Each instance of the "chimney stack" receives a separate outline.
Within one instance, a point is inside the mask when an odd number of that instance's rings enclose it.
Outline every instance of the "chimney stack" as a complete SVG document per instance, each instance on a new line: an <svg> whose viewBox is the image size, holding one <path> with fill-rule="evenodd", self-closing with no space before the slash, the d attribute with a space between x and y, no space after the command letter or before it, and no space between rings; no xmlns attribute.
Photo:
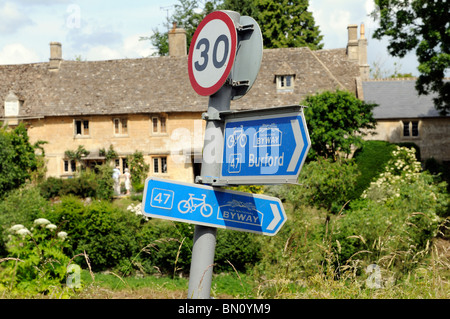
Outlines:
<svg viewBox="0 0 450 319"><path fill-rule="evenodd" d="M186 56L187 54L187 50L186 45L187 47L186 36L186 32L185 30L181 28L177 28L177 24L175 21L173 24L173 28L168 32L169 52L169 56L173 57L182 56Z"/></svg>
<svg viewBox="0 0 450 319"><path fill-rule="evenodd" d="M360 38L358 41L358 54L360 70L360 75L363 81L364 80L368 80L369 78L370 68L368 64L367 51L368 40L365 37L365 28L364 23L361 23L360 32Z"/></svg>
<svg viewBox="0 0 450 319"><path fill-rule="evenodd" d="M62 60L62 54L61 43L57 42L51 42L50 45L50 60L49 69L53 71L58 71Z"/></svg>
<svg viewBox="0 0 450 319"><path fill-rule="evenodd" d="M359 60L358 55L358 44L357 31L358 25L354 24L350 24L352 25L348 25L347 30L348 28L348 36L347 53L348 59L351 61L357 61Z"/></svg>

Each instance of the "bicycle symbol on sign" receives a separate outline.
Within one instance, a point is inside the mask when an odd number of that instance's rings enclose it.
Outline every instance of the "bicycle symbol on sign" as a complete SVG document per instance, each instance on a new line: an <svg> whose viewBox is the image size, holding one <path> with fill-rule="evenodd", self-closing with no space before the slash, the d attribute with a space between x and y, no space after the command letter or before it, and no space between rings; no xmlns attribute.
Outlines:
<svg viewBox="0 0 450 319"><path fill-rule="evenodd" d="M232 148L239 140L239 145L244 148L247 142L247 137L245 133L244 132L243 126L239 127L241 128L235 128L234 127L233 132L227 139L227 144L228 148Z"/></svg>
<svg viewBox="0 0 450 319"><path fill-rule="evenodd" d="M189 199L180 201L178 205L178 209L180 213L185 214L189 212L192 213L199 207L200 207L200 212L204 217L208 217L212 215L213 211L213 209L211 205L206 203L206 194L202 194L202 198L195 198L194 195L196 194L189 194Z"/></svg>

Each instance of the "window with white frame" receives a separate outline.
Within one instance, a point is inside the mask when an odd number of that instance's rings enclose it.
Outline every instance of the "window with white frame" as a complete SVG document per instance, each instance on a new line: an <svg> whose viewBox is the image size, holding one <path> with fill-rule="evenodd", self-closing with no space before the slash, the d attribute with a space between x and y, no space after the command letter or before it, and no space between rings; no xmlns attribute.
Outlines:
<svg viewBox="0 0 450 319"><path fill-rule="evenodd" d="M294 76L292 75L277 75L276 78L277 90L282 91L292 91L294 86Z"/></svg>
<svg viewBox="0 0 450 319"><path fill-rule="evenodd" d="M167 132L167 118L164 116L153 116L151 119L151 132L154 134L166 134Z"/></svg>
<svg viewBox="0 0 450 319"><path fill-rule="evenodd" d="M115 118L113 119L114 129L114 135L128 135L128 120L125 118Z"/></svg>
<svg viewBox="0 0 450 319"><path fill-rule="evenodd" d="M64 173L72 173L76 172L76 161L74 160L64 160Z"/></svg>
<svg viewBox="0 0 450 319"><path fill-rule="evenodd" d="M414 137L419 137L419 121L402 121L403 129L403 137L407 138Z"/></svg>
<svg viewBox="0 0 450 319"><path fill-rule="evenodd" d="M167 157L163 156L161 157L154 157L153 160L153 173L156 174L166 174L167 172Z"/></svg>
<svg viewBox="0 0 450 319"><path fill-rule="evenodd" d="M74 119L74 133L76 137L85 136L89 136L89 120L80 119L76 119L75 121Z"/></svg>

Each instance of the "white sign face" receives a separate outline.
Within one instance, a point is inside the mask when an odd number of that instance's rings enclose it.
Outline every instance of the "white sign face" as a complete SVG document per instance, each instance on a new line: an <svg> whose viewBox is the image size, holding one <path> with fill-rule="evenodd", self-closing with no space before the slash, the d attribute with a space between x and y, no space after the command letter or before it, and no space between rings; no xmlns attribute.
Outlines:
<svg viewBox="0 0 450 319"><path fill-rule="evenodd" d="M221 88L229 74L233 65L236 53L237 35L233 20L225 13L217 11L210 14L203 19L196 31L191 42L188 60L188 69L191 85L198 94L204 96L212 95Z"/></svg>

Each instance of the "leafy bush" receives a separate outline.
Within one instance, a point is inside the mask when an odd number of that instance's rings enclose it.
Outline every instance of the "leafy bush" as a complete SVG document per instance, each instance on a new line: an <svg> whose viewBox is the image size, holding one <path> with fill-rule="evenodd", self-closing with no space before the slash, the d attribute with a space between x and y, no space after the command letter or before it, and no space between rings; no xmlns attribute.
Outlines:
<svg viewBox="0 0 450 319"><path fill-rule="evenodd" d="M357 167L352 160L346 160L340 159L335 162L331 159L318 158L318 160L305 164L299 176L299 185L292 185L279 187L269 188L283 198L294 204L294 210L300 205L307 205L324 208L333 213L339 212L348 200L353 192L356 179L358 175Z"/></svg>
<svg viewBox="0 0 450 319"><path fill-rule="evenodd" d="M60 204L55 204L52 210L48 211L48 216L54 220L62 229L68 233L72 240L73 244L71 248L74 255L85 251L91 260L91 266L94 271L101 271L123 265L128 265L126 261L131 259L137 252L138 248L136 240L136 234L138 230L139 218L130 212L121 210L110 203L106 201L95 201L86 206L80 199L70 196L68 197L63 197Z"/></svg>
<svg viewBox="0 0 450 319"><path fill-rule="evenodd" d="M392 152L395 148L395 145L385 141L364 141L361 147L356 150L353 157L360 173L355 184L355 190L351 198L359 198L365 189L369 187L371 182L382 172L383 172L387 163L392 156Z"/></svg>
<svg viewBox="0 0 450 319"><path fill-rule="evenodd" d="M112 168L106 164L97 166L98 173L88 170L82 172L77 176L73 178L64 179L52 177L47 178L40 186L42 196L48 199L53 198L58 196L73 195L84 198L91 197L101 199L111 199L113 195L113 191Z"/></svg>
<svg viewBox="0 0 450 319"><path fill-rule="evenodd" d="M429 244L430 240L438 234L439 226L443 221L439 216L444 214L448 208L450 200L445 183L436 183L433 177L427 172L420 172L420 163L416 161L414 148L397 147L392 153L393 157L389 160L385 169L363 194L362 199L353 203L350 210L336 225L337 230L334 239L340 251L340 263L347 261L354 255L363 252L367 259L381 263L388 267L393 265L404 268L411 267L416 260L419 251Z"/></svg>
<svg viewBox="0 0 450 319"><path fill-rule="evenodd" d="M257 239L255 234L230 230L217 229L217 240L215 252L215 261L214 272L223 272L232 271L235 269L238 271L244 272L249 268L253 267L261 258L261 244Z"/></svg>
<svg viewBox="0 0 450 319"><path fill-rule="evenodd" d="M7 241L8 235L7 228L15 224L21 224L28 228L32 227L34 220L46 212L49 206L48 202L41 196L38 187L23 187L10 192L7 197L0 201L0 256L6 254L6 249L5 244Z"/></svg>
<svg viewBox="0 0 450 319"><path fill-rule="evenodd" d="M17 224L9 228L10 238L7 244L8 256L2 264L4 268L0 277L0 288L7 288L14 294L29 296L40 294L64 293L63 283L66 276L67 265L70 259L64 254L63 249L67 246L66 233L62 232L57 232L57 226L42 218L34 220L34 225L30 230L21 224ZM68 291L64 292L67 296Z"/></svg>
<svg viewBox="0 0 450 319"><path fill-rule="evenodd" d="M97 185L95 197L99 199L103 199L108 200L112 198L114 193L113 189L114 183L113 179L111 178L113 169L110 165L97 165L96 167L98 171L97 175L96 173L97 179Z"/></svg>
<svg viewBox="0 0 450 319"><path fill-rule="evenodd" d="M130 171L133 188L136 188L137 185L142 184L147 176L150 166L150 165L145 162L142 152L136 151L136 152L129 156L127 158Z"/></svg>
<svg viewBox="0 0 450 319"><path fill-rule="evenodd" d="M60 196L61 189L63 189L63 186L64 180L60 178L53 177L49 177L39 185L42 196L48 199Z"/></svg>
<svg viewBox="0 0 450 319"><path fill-rule="evenodd" d="M141 230L137 235L140 249L139 258L135 259L140 268L148 273L159 273L173 275L180 273L189 274L192 251L194 227L192 224L163 221L159 220L150 220L142 226Z"/></svg>
<svg viewBox="0 0 450 319"><path fill-rule="evenodd" d="M31 172L36 170L38 165L35 150L37 147L30 144L26 126L21 122L17 127L11 130L0 127L0 197L1 199L7 192L11 190L19 187L25 183L31 176Z"/></svg>
<svg viewBox="0 0 450 319"><path fill-rule="evenodd" d="M301 104L308 106L304 111L307 124L309 129L311 142L311 148L307 158L315 158L319 156L336 159L339 157L339 152L349 154L351 150L352 144L358 146L362 141L362 137L366 134L365 129L375 129L375 121L373 117L372 111L376 104L369 104L356 98L351 92L338 90L335 92L324 92L320 94L308 96Z"/></svg>

